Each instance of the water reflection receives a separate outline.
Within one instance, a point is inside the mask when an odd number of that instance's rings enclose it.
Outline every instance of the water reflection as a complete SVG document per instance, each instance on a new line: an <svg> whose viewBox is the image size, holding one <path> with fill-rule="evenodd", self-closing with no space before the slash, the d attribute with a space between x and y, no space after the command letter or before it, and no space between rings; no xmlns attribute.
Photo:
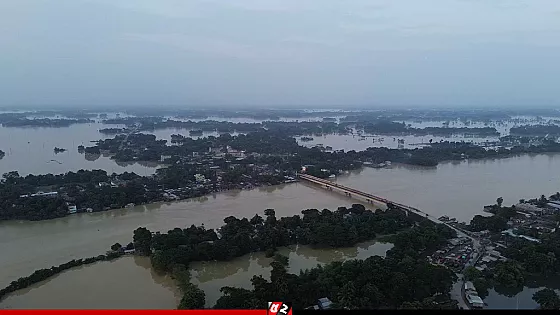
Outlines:
<svg viewBox="0 0 560 315"><path fill-rule="evenodd" d="M223 286L233 286L251 289L251 278L256 275L260 275L267 279L269 279L271 269L270 265L272 258L265 257L264 253L254 253L241 257L228 262L201 262L191 264L192 282L198 285L206 294L207 307L212 307L221 295L219 291ZM351 259L365 259L374 255L385 256L386 252L394 246L392 244L372 241L368 241L353 247L338 249L315 249L308 246L291 246L278 249L278 253L287 256L289 260L288 272L296 274L303 270L313 268L319 265L327 264L333 261L343 261Z"/></svg>

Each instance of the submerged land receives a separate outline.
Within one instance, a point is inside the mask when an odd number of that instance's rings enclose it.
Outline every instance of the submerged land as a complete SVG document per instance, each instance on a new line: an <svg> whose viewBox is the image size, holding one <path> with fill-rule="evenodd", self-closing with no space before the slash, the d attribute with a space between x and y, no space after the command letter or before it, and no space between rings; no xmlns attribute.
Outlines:
<svg viewBox="0 0 560 315"><path fill-rule="evenodd" d="M54 154L64 154L69 150L80 152L87 159L97 156L107 156L116 163L150 162L160 166L153 175L141 175L133 172L111 173L104 170L82 170L56 174L31 174L22 176L15 170L4 174L0 187L0 220L49 220L82 212L91 213L165 201L185 200L223 191L278 185L295 182L301 172L321 178L334 178L365 167L382 168L395 164L434 168L445 161L466 161L560 152L557 111L432 111L428 113L417 111L218 111L132 111L118 115L86 111L2 114L0 121L5 128L65 128L70 125L95 123L107 126L99 129L100 139L72 147L54 147ZM508 207L498 198L495 204L485 208L492 216L476 216L469 222L458 222L449 216L440 218L469 236L457 235L453 229L421 219L406 218L398 210L371 211L358 204L334 211L309 209L296 216L276 219L273 209L266 210L264 217L237 219L234 214L224 219L225 226L213 231L202 226L182 227L163 233L142 228L135 230L132 241L114 245L108 252L38 271L9 285L0 292L4 296L74 267L117 258L125 254L150 255L153 269L173 275L183 295L179 308L205 308L204 292L191 282L190 263L200 261L226 261L260 250L273 258L271 278L254 277L252 289L231 287L224 288L215 308L263 308L263 301L276 297L293 302L296 308L321 306L319 299L326 298L332 303L331 308L449 309L478 307L467 296L487 297L489 290L511 295L521 291L532 275L550 276L558 273L557 233L558 217L555 213L560 194L524 200ZM296 244L324 248L344 247L375 238L380 234L394 234L389 240L395 245L386 256L332 264L295 275L287 273L286 258L275 254L278 248ZM363 150L345 150L326 145L304 145L326 135L343 135L376 144ZM555 295L545 290L534 297L543 308L557 308ZM451 295L457 282L474 286L469 292L461 291L462 302ZM171 128L175 131L168 140L159 138L153 132ZM415 148L404 147L404 137L423 137L424 142L407 144ZM391 139L399 144L397 148L383 147L383 139ZM440 126L413 126L414 122L435 122ZM242 122L225 121L218 117L246 119ZM410 283L423 290L411 291ZM377 278L373 287L368 277ZM469 141L473 137L489 140ZM437 137L450 138L433 141Z"/></svg>

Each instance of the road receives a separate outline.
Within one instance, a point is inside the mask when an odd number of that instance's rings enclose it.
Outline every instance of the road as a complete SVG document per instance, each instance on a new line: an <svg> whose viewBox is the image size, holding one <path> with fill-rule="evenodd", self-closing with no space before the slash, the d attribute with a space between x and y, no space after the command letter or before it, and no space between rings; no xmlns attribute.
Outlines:
<svg viewBox="0 0 560 315"><path fill-rule="evenodd" d="M457 301L460 308L465 310L470 309L469 305L468 305L463 297L462 291L464 282L462 278L462 275L458 274L457 276L459 277L458 281L454 283L450 292L451 297L452 299Z"/></svg>

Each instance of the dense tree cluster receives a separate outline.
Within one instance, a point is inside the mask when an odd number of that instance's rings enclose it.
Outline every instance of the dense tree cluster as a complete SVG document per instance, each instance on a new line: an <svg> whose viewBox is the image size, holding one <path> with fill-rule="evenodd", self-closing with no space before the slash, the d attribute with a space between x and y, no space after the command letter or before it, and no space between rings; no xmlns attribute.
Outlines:
<svg viewBox="0 0 560 315"><path fill-rule="evenodd" d="M49 174L45 175L29 175L22 177L15 171L4 174L0 183L0 220L20 219L31 220L45 220L68 215L68 204L75 204L82 212L90 207L94 212L113 208L120 208L130 203L140 204L161 199L161 194L155 190L146 188L149 183L154 186L153 179L139 176L133 173L128 173L108 175L106 171L100 170L89 171L82 170L58 175ZM37 193L40 186L59 193L53 196L32 196ZM110 181L118 181L120 185L110 185Z"/></svg>
<svg viewBox="0 0 560 315"><path fill-rule="evenodd" d="M556 232L545 234L539 237L541 241L540 243L529 242L523 239L517 239L510 242L507 249L504 249L503 254L507 257L519 263L525 271L535 274L546 275L551 275L560 272L560 232L556 231Z"/></svg>
<svg viewBox="0 0 560 315"><path fill-rule="evenodd" d="M295 309L301 309L315 304L318 298L327 297L333 301L336 308L357 309L394 308L413 309L457 309L456 302L451 301L449 294L452 284L456 278L455 274L447 268L430 264L420 254L428 245L422 241L410 243L399 241L387 254L386 258L373 256L365 260L352 260L344 262L336 262L303 271L298 276L287 272L288 258L277 255L271 264L272 269L269 281L258 275L252 278L253 290L229 287L221 288L223 295L217 302L215 309L261 309L266 306L266 301L277 300L293 301ZM444 239L449 235L445 228L434 228L432 222L412 228L402 239L413 235L426 237L424 241ZM438 231L445 233L438 235Z"/></svg>
<svg viewBox="0 0 560 315"><path fill-rule="evenodd" d="M411 225L411 221L403 214L398 211L388 211L384 213L375 213L365 209L363 205L356 204L349 208L341 207L336 211L309 209L302 211L303 217L298 215L277 219L274 210L266 209L264 218L258 215L250 219L238 219L232 216L224 219L225 225L216 231L194 226L184 229L177 228L166 233L155 233L150 241L153 253L151 258L153 265L156 269L169 271L176 263L187 265L192 261L227 260L252 252L261 251L275 252L276 248L293 244L311 245L318 247L339 247L350 246L362 241L373 239L378 234L394 233ZM428 240L432 244L439 240ZM135 248L139 248L135 240Z"/></svg>
<svg viewBox="0 0 560 315"><path fill-rule="evenodd" d="M294 244L310 245L316 247L343 247L374 238L378 234L401 232L391 237L395 245L387 258L371 258L367 260L335 264L304 272L299 276L287 274L285 267L287 263L285 258L277 259L272 265L271 283L259 276L253 279L254 291L227 287L222 289L224 296L218 301L217 308L262 308L264 303L274 297L294 301L300 309L324 295L333 296L342 307L354 307L453 308L454 304L449 301L448 292L455 275L446 268L433 266L425 261L423 254L437 248L457 234L445 225L437 225L425 219L415 223L399 211L391 210L381 213L375 213L356 203L351 208L339 207L336 211L309 209L302 211L302 216L276 218L274 209L265 209L265 218L257 215L250 219L239 219L231 216L224 219L225 225L216 231L194 226L184 229L177 228L164 233L152 233L143 227L134 231L134 246L137 252L151 253L152 266L157 270L169 272L175 274L193 261L228 260L251 252L264 251L271 257L278 247ZM198 288L186 283L181 284L184 295L178 308L185 309L200 308L204 303L204 294ZM391 285L376 286L372 283L386 283Z"/></svg>
<svg viewBox="0 0 560 315"><path fill-rule="evenodd" d="M533 294L533 300L539 304L541 309L554 310L560 310L560 297L556 291L552 289L548 288L544 288Z"/></svg>
<svg viewBox="0 0 560 315"><path fill-rule="evenodd" d="M475 215L468 226L468 230L475 232L487 230L495 233L503 231L508 228L507 222L513 217L518 215L514 207L502 207L496 206L494 211L494 215L490 216Z"/></svg>

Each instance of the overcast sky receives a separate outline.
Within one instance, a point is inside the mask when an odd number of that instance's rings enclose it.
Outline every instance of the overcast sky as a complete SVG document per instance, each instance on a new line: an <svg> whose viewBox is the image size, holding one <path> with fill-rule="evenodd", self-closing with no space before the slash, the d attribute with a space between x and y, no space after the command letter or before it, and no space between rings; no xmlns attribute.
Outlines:
<svg viewBox="0 0 560 315"><path fill-rule="evenodd" d="M41 105L165 105L206 106L211 105L320 106L549 106L560 105L560 0L554 0L189 0L0 0L0 106Z"/></svg>

